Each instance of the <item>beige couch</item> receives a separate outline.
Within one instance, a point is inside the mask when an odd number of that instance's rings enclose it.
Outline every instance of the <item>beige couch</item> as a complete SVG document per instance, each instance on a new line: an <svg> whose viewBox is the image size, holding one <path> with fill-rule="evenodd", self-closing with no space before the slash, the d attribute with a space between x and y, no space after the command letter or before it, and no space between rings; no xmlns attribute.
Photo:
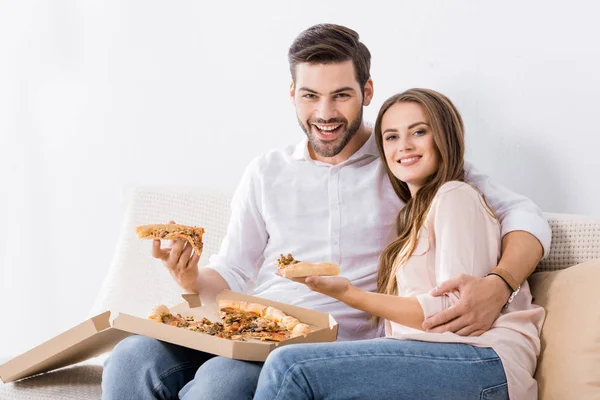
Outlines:
<svg viewBox="0 0 600 400"><path fill-rule="evenodd" d="M533 292L537 302L548 309L547 318L542 336L542 353L536 377L540 385L540 399L600 399L600 314L594 286L600 284L600 262L591 262L571 268L588 260L600 259L600 221L581 216L558 214L547 214L553 233L552 249L548 258L541 262L531 280ZM208 255L215 253L225 232L230 213L228 196L211 192L180 188L147 187L130 189L128 207L114 259L90 316L107 309L111 309L143 316L157 303L175 304L180 298L180 291L162 265L150 257L150 242L137 239L133 229L136 225L171 219L181 223L202 225L206 228L204 256L200 263L206 263ZM101 359L95 359L82 364L51 372L10 384L0 384L0 399L100 399Z"/></svg>

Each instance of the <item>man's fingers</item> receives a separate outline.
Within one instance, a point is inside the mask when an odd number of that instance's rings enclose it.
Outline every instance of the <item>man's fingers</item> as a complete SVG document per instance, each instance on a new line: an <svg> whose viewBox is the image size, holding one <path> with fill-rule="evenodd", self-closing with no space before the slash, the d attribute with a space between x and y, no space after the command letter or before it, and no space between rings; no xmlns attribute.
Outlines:
<svg viewBox="0 0 600 400"><path fill-rule="evenodd" d="M161 247L161 241L159 240L154 240L152 246L152 255L154 258L162 260L166 262L168 259L170 253L170 249L169 248L163 249Z"/></svg>
<svg viewBox="0 0 600 400"><path fill-rule="evenodd" d="M429 294L433 296L439 296L449 292L455 291L459 290L459 288L462 282L462 277L455 277L444 282L440 284L431 290Z"/></svg>
<svg viewBox="0 0 600 400"><path fill-rule="evenodd" d="M467 324L464 318L457 318L445 324L437 326L435 328L427 330L427 332L437 333L450 332L456 333L458 331L466 327Z"/></svg>
<svg viewBox="0 0 600 400"><path fill-rule="evenodd" d="M475 331L476 327L472 325L467 325L462 328L458 330L455 332L457 335L464 336L471 336Z"/></svg>
<svg viewBox="0 0 600 400"><path fill-rule="evenodd" d="M472 332L467 336L478 336L482 335L485 331L486 330L476 330Z"/></svg>
<svg viewBox="0 0 600 400"><path fill-rule="evenodd" d="M189 258L189 259L187 263L186 268L192 268L197 267L200 257L200 256L195 253Z"/></svg>
<svg viewBox="0 0 600 400"><path fill-rule="evenodd" d="M186 242L177 264L179 269L185 269L187 266L191 258L193 249L191 245L190 244Z"/></svg>
<svg viewBox="0 0 600 400"><path fill-rule="evenodd" d="M428 318L424 321L422 326L426 330L431 330L439 326L447 323L453 320L458 317L462 313L454 306L452 306L447 309L435 315Z"/></svg>
<svg viewBox="0 0 600 400"><path fill-rule="evenodd" d="M180 259L186 241L182 239L177 239L173 245L170 250L170 253L167 264L168 264L168 268L172 269L176 267Z"/></svg>

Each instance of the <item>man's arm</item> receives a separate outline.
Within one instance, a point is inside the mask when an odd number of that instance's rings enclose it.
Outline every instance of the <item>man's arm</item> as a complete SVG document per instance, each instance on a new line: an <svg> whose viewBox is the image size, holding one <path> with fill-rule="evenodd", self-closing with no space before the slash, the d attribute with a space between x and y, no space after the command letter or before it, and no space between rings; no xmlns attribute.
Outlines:
<svg viewBox="0 0 600 400"><path fill-rule="evenodd" d="M502 226L502 257L497 266L508 272L518 283L522 283L532 273L540 259L550 251L551 230L541 211L532 201L490 181L489 177L479 173L472 166L467 165L467 181L478 187L498 216ZM436 297L455 290L459 291L461 300L452 307L426 320L423 325L424 329L434 332L450 331L462 335L479 335L489 329L499 315L511 292L508 286L500 277L493 275L483 278L475 278L464 274L441 284L431 293Z"/></svg>
<svg viewBox="0 0 600 400"><path fill-rule="evenodd" d="M258 266L262 260L264 249L267 243L268 237L264 220L258 206L260 202L260 192L257 182L259 178L258 158L248 166L232 199L231 206L231 215L226 235L217 254L210 257L209 266L198 268L199 255L192 254L192 248L182 239L177 240L169 247L161 249L159 240L155 240L152 253L155 258L161 259L175 280L186 292L199 293L203 302L208 303L214 302L214 297L220 292L225 289L242 292L249 281L255 280L258 273Z"/></svg>

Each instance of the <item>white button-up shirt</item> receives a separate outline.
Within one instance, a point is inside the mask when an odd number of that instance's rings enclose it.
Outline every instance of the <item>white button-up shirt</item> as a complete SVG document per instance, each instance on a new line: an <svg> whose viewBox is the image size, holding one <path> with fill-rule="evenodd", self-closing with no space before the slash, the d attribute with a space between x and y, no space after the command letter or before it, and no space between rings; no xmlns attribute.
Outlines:
<svg viewBox="0 0 600 400"><path fill-rule="evenodd" d="M349 279L353 285L369 291L375 291L379 256L386 245L396 238L395 222L397 214L403 204L392 188L379 157L375 140L372 134L365 144L347 160L335 166L314 160L309 156L307 139L281 150L271 151L253 161L247 168L232 200L232 213L227 232L218 254L210 257L208 266L221 274L232 290L328 313L334 316L339 325L339 340L366 339L376 337L382 333L378 327L372 325L369 314L352 308L330 297L312 291L302 284L277 276L275 262L281 254L292 253L295 258L309 262L329 261L340 265L341 275ZM529 231L539 239L547 253L550 247L551 231L539 208L528 199L491 182L489 178L466 165L466 181L478 187L495 210L502 224L502 234L517 230Z"/></svg>

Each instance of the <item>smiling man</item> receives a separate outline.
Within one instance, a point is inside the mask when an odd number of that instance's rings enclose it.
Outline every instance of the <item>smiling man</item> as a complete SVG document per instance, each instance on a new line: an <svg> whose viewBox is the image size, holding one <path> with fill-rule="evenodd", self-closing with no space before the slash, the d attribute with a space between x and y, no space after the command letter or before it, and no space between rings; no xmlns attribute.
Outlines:
<svg viewBox="0 0 600 400"><path fill-rule="evenodd" d="M275 262L281 253L290 253L307 262L329 261L340 265L342 275L359 288L372 291L376 288L378 258L382 251L396 236L396 216L403 205L388 180L371 129L363 122L362 109L370 104L374 93L370 72L370 53L353 30L338 25L322 24L307 29L295 39L288 53L292 78L290 96L306 139L284 149L270 151L254 160L247 168L232 200L232 213L227 233L218 254L210 259L210 265L198 268L199 258L182 239L163 249L159 240L154 243L153 256L160 259L183 290L201 294L203 302L214 302L214 296L225 288L333 314L339 324L339 340L369 339L382 335L379 327L371 325L371 316L275 274ZM252 398L263 364L218 357L139 336L132 336L118 344L105 365L102 386L104 399L200 399L225 399ZM503 280L522 283L533 270L550 243L550 228L537 207L529 200L492 183L488 178L467 165L466 180L481 190L502 221L503 238L503 256L499 264L502 272L483 278L462 276L441 286L435 295L448 291L458 291L461 298L457 305L426 320L423 327L435 331L450 330L462 335L479 334L490 327L513 292L518 291Z"/></svg>

